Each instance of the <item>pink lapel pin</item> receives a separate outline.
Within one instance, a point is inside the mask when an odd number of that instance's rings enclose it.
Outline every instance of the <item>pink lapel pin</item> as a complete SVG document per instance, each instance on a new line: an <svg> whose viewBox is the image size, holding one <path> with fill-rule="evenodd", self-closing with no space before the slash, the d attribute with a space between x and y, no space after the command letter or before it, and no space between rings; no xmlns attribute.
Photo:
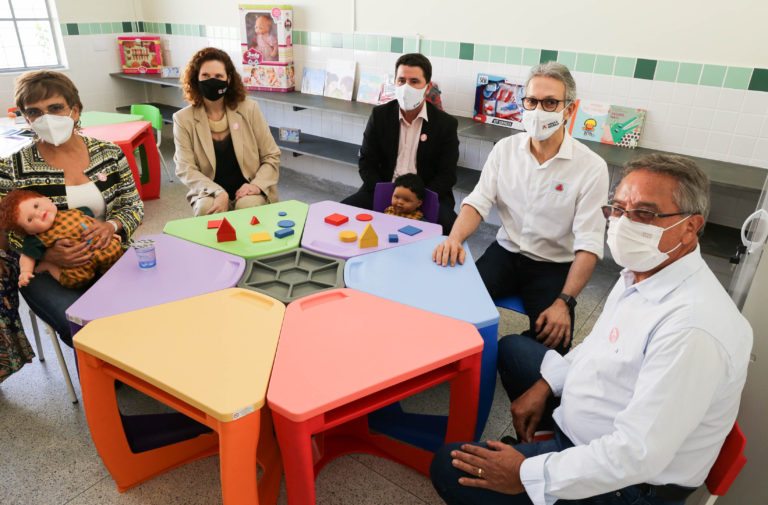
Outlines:
<svg viewBox="0 0 768 505"><path fill-rule="evenodd" d="M611 329L609 336L609 342L614 343L618 340L619 336L619 332L618 328L615 327Z"/></svg>
<svg viewBox="0 0 768 505"><path fill-rule="evenodd" d="M102 182L106 181L107 179L107 177L105 173L103 172L99 172L97 175L97 179Z"/></svg>
<svg viewBox="0 0 768 505"><path fill-rule="evenodd" d="M232 129L234 130L238 130L239 128L239 123L236 123L236 122L232 124Z"/></svg>
<svg viewBox="0 0 768 505"><path fill-rule="evenodd" d="M428 139L427 134L423 133L422 133L420 137L420 139L423 143L424 142Z"/></svg>

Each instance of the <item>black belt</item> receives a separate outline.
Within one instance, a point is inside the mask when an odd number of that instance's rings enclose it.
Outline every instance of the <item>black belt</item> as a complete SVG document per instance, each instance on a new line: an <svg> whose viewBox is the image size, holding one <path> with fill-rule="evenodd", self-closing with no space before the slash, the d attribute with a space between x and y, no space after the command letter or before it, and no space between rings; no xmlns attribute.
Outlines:
<svg viewBox="0 0 768 505"><path fill-rule="evenodd" d="M664 485L655 485L643 483L636 486L645 494L652 495L664 500L675 501L679 501L684 500L696 490L696 488L686 487L672 484Z"/></svg>

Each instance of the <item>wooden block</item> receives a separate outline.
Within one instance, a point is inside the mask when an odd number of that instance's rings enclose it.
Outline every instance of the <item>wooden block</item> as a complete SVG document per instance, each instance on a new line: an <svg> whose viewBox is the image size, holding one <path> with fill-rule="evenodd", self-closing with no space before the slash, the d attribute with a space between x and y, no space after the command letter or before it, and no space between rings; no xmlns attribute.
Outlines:
<svg viewBox="0 0 768 505"><path fill-rule="evenodd" d="M217 232L217 242L236 241L236 231L228 221L224 218L221 223Z"/></svg>
<svg viewBox="0 0 768 505"><path fill-rule="evenodd" d="M348 217L337 213L335 213L325 217L324 221L329 224L336 225L334 226L339 226L344 223L348 222Z"/></svg>
<svg viewBox="0 0 768 505"><path fill-rule="evenodd" d="M343 242L355 242L357 239L357 233L353 231L349 230L345 231L343 231L339 233L339 239Z"/></svg>
<svg viewBox="0 0 768 505"><path fill-rule="evenodd" d="M207 226L208 229L212 229L219 228L222 222L222 220L210 220L212 221L208 221Z"/></svg>
<svg viewBox="0 0 768 505"><path fill-rule="evenodd" d="M270 241L271 237L269 233L267 232L263 232L261 233L254 233L250 235L251 241L255 243L257 242L261 242Z"/></svg>
<svg viewBox="0 0 768 505"><path fill-rule="evenodd" d="M360 236L359 243L359 248L378 247L378 237L376 233L370 223L368 223Z"/></svg>

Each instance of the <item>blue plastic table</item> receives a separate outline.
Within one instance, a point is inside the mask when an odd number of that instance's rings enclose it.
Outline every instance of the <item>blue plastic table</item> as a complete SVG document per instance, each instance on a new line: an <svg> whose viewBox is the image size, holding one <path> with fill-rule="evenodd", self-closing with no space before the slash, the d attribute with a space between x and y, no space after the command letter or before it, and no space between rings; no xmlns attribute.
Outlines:
<svg viewBox="0 0 768 505"><path fill-rule="evenodd" d="M464 264L453 267L441 267L432 262L432 250L446 237L434 237L425 240L347 259L344 275L346 287L358 290L415 307L471 323L478 329L484 341L479 402L475 439L479 439L484 429L493 399L496 381L497 341L499 314L480 277L468 248L465 243L467 254ZM404 413L397 403L369 415L370 426L376 430L433 451L442 445L445 436L446 420L445 416L430 416Z"/></svg>

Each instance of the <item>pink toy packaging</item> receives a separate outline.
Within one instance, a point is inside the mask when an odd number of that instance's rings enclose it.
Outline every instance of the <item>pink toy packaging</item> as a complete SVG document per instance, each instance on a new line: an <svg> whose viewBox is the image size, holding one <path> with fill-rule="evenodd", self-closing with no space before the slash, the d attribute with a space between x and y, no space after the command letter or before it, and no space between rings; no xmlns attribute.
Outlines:
<svg viewBox="0 0 768 505"><path fill-rule="evenodd" d="M294 89L294 77L292 35L292 8L288 5L239 5L241 24L242 73L245 86L248 90L277 91L288 92Z"/></svg>
<svg viewBox="0 0 768 505"><path fill-rule="evenodd" d="M162 57L162 53L159 37L142 36L140 37L118 37L118 42L120 49L122 64L123 73L137 73L160 74L163 66Z"/></svg>
<svg viewBox="0 0 768 505"><path fill-rule="evenodd" d="M524 92L523 85L509 82L503 77L485 74L478 74L477 80L474 113L473 119L478 122L487 123L520 130L524 130L522 123L522 105L520 100Z"/></svg>

